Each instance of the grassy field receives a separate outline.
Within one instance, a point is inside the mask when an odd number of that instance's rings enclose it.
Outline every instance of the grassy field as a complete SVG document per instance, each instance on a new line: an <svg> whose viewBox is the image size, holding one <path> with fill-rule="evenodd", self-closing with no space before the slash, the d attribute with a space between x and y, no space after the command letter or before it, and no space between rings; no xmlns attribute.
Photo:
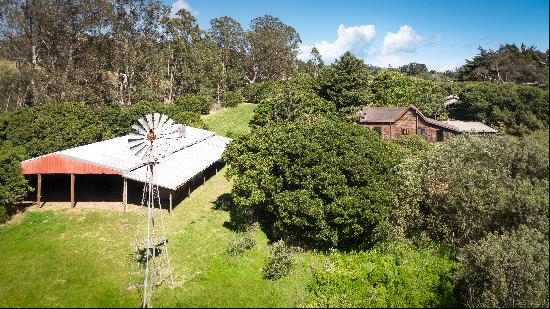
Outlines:
<svg viewBox="0 0 550 309"><path fill-rule="evenodd" d="M241 103L237 107L229 108L224 108L212 114L202 116L204 122L208 125L209 129L221 135L233 138L250 132L250 128L248 127L248 123L252 117L256 104L248 103Z"/></svg>
<svg viewBox="0 0 550 309"><path fill-rule="evenodd" d="M0 228L0 307L97 307L140 306L140 295L136 289L129 289L129 259L137 213L124 213L115 211L66 209L54 211L27 211ZM230 257L225 253L228 243L236 234L223 226L229 217L227 212L215 208L216 199L230 190L231 184L224 178L225 168L196 190L175 209L168 221L170 248L177 285L173 289L164 284L156 292L153 305L157 307L288 307L303 306L308 300L305 285L311 276L308 266L313 255L299 255L293 274L278 281L267 280L262 277L261 270L268 258L268 241L264 233L259 230L256 234L257 245L242 256Z"/></svg>

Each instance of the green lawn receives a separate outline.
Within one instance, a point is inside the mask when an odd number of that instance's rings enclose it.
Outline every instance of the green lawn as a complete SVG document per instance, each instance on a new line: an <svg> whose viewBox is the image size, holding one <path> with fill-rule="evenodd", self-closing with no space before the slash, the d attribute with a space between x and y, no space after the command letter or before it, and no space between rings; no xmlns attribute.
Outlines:
<svg viewBox="0 0 550 309"><path fill-rule="evenodd" d="M213 114L202 116L203 121L208 125L209 129L221 135L233 138L250 132L250 128L248 127L248 123L252 118L256 104L248 103L242 103L235 107L231 108L223 108Z"/></svg>
<svg viewBox="0 0 550 309"><path fill-rule="evenodd" d="M129 290L129 259L136 221L139 216L135 213L126 213L104 210L66 210L53 211L27 211L22 217L0 227L0 307L95 307L140 306L140 295L136 289ZM293 272L290 276L277 281L262 279L261 269L268 257L268 240L261 230L256 233L257 246L240 257L229 257L225 252L228 242L235 234L223 225L229 218L227 211L216 210L214 202L217 198L230 190L231 184L224 178L225 168L196 190L175 209L168 222L171 257L177 284L176 288L170 288L166 284L157 289L153 305L157 307L292 307L305 305L308 300L305 286L311 275L309 266L314 255L310 254L299 255Z"/></svg>

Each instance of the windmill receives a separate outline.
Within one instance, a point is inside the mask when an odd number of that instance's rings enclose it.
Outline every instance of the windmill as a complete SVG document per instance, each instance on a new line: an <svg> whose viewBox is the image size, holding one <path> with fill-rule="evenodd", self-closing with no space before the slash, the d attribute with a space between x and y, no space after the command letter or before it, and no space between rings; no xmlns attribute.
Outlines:
<svg viewBox="0 0 550 309"><path fill-rule="evenodd" d="M131 126L135 131L128 136L128 145L132 153L139 159L147 164L147 180L144 186L141 206L147 206L146 232L138 237L136 259L144 269L143 284L143 297L142 304L143 308L149 308L155 287L168 280L170 284L174 285L173 277L168 250L166 231L158 187L155 183L155 166L160 159L169 154L171 141L176 138L181 125L176 125L173 120L164 114L154 113L138 119L138 123ZM160 222L160 233L158 230Z"/></svg>

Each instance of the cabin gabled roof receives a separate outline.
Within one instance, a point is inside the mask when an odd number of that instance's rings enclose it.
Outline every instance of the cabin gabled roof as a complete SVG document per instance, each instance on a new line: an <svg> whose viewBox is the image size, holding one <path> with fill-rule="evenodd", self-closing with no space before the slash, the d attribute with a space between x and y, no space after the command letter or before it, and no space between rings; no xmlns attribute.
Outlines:
<svg viewBox="0 0 550 309"><path fill-rule="evenodd" d="M358 123L385 123L390 124L395 122L401 118L405 113L412 109L426 122L432 125L446 129L455 132L459 132L459 130L455 127L446 123L429 118L422 114L423 113L414 106L415 105L411 105L407 107L364 107L361 112L361 116Z"/></svg>

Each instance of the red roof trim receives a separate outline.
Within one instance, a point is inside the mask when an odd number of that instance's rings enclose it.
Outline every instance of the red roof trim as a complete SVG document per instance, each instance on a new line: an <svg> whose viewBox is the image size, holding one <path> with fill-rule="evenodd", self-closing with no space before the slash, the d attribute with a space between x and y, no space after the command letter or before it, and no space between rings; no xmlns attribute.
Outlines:
<svg viewBox="0 0 550 309"><path fill-rule="evenodd" d="M72 159L62 155L54 153L49 155L42 156L37 158L21 162L22 174L107 174L122 175L122 172L96 165Z"/></svg>

